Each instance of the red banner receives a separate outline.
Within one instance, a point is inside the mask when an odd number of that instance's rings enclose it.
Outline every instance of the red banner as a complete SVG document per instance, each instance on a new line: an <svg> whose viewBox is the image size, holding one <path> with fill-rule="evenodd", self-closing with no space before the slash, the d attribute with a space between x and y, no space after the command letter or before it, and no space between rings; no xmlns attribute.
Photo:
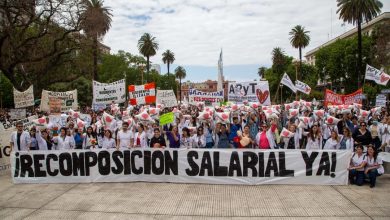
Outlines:
<svg viewBox="0 0 390 220"><path fill-rule="evenodd" d="M344 95L335 93L333 91L326 89L325 93L324 104L325 106L330 105L340 105L344 104L345 105L349 105L355 103L361 104L362 102L362 89L359 89L353 93Z"/></svg>

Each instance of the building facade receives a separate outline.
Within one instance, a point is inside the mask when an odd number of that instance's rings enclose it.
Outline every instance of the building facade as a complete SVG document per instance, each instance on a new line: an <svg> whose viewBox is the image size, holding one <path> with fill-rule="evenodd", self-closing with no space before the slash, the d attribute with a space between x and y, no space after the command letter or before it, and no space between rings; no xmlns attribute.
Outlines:
<svg viewBox="0 0 390 220"><path fill-rule="evenodd" d="M305 58L306 58L308 64L313 65L315 65L315 55L318 50L335 42L340 39L344 39L353 37L357 35L357 27L356 27L333 39L309 51L305 54ZM362 24L362 34L365 35L371 35L371 34L376 26L380 24L390 24L390 12L385 12L383 13L377 17L366 23ZM386 41L386 46L387 54L390 54L390 41L388 41L387 43Z"/></svg>
<svg viewBox="0 0 390 220"><path fill-rule="evenodd" d="M217 90L218 85L218 81L214 80L208 80L204 82L194 83L189 81L182 83L181 92L182 97L186 97L186 99L189 95L189 89L192 88L205 92L216 92ZM227 100L228 89L228 85L230 81L223 81L223 85L224 95L225 100ZM179 99L179 96L176 97Z"/></svg>

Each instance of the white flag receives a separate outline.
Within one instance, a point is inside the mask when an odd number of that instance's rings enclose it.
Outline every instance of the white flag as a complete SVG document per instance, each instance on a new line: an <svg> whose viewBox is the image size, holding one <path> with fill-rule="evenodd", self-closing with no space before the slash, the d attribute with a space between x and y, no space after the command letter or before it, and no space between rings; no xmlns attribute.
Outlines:
<svg viewBox="0 0 390 220"><path fill-rule="evenodd" d="M284 73L283 78L282 76L281 84L286 85L288 87L295 93L297 92L297 89L287 74L288 73Z"/></svg>
<svg viewBox="0 0 390 220"><path fill-rule="evenodd" d="M375 68L367 64L366 70L365 77L366 80L370 80L374 81L378 84L383 85L387 85L388 82L390 78L390 75L387 74L382 71Z"/></svg>
<svg viewBox="0 0 390 220"><path fill-rule="evenodd" d="M306 94L310 94L311 90L311 88L305 83L298 80L297 81L296 79L295 86L297 90Z"/></svg>

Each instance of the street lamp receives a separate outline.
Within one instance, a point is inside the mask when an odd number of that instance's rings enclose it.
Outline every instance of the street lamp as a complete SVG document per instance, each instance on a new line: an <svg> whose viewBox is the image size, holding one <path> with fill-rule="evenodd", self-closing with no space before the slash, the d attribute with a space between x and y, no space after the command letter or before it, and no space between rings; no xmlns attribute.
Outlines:
<svg viewBox="0 0 390 220"><path fill-rule="evenodd" d="M282 90L283 92L282 88L283 90L283 84L280 84L281 94L280 100L280 104L282 104L283 96L282 95Z"/></svg>

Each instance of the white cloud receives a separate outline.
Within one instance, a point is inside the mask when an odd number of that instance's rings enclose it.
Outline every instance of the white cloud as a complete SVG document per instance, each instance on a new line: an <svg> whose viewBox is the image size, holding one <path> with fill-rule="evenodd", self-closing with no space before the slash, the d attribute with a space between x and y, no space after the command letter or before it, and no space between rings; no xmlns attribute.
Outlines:
<svg viewBox="0 0 390 220"><path fill-rule="evenodd" d="M342 21L338 19L336 0L297 0L293 1L287 0L282 1L264 0L242 0L238 1L218 0L107 0L103 3L113 9L113 20L112 27L104 39L104 43L110 46L114 52L122 50L138 54L137 43L141 35L146 32L150 33L157 38L160 48L157 55L151 58L153 63L162 63L161 54L167 49L173 50L176 58L175 64L184 65L216 66L220 48L224 50L224 65L241 65L245 64L270 65L272 49L277 46L283 48L288 55L298 57L298 51L290 45L288 32L296 25L300 24L310 31L311 43L303 52L304 53L318 46L327 41L330 37L339 35L353 26L341 27ZM382 11L389 11L390 3L383 1L384 5Z"/></svg>

